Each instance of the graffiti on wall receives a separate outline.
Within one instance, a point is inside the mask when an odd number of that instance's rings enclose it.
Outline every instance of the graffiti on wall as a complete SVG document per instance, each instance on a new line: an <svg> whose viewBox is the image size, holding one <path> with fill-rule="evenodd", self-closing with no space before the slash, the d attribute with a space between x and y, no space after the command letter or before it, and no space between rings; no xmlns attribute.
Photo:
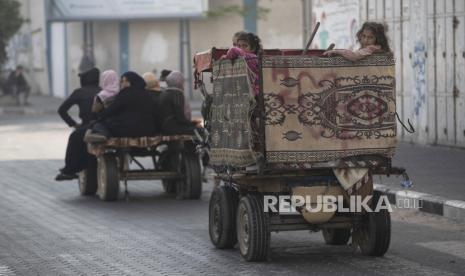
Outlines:
<svg viewBox="0 0 465 276"><path fill-rule="evenodd" d="M355 36L360 24L358 19L359 9L358 0L345 0L341 1L327 0L314 1L314 8L312 16L312 25L315 26L316 22L320 22L320 27L312 45L312 48L326 49L331 43L335 43L335 48L355 49L357 44Z"/></svg>
<svg viewBox="0 0 465 276"><path fill-rule="evenodd" d="M411 11L417 11L411 13L411 20L410 27L412 42L411 46L413 50L411 63L412 67L412 94L413 114L411 114L417 118L413 118L417 121L417 128L422 129L426 124L426 111L427 107L426 102L426 93L427 89L426 78L426 53L427 49L426 44L427 40L426 29L423 27L427 24L426 17L426 6L425 1L419 0L415 0L411 2Z"/></svg>
<svg viewBox="0 0 465 276"><path fill-rule="evenodd" d="M413 96L414 104L414 111L416 116L419 116L421 108L426 104L426 47L424 41L415 42L412 67L414 71L414 90L415 92Z"/></svg>

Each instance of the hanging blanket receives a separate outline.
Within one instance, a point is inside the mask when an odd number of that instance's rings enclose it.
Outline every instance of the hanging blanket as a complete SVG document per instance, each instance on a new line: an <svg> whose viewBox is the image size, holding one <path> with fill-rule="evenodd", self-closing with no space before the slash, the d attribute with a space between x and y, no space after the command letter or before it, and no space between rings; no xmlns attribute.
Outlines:
<svg viewBox="0 0 465 276"><path fill-rule="evenodd" d="M374 55L354 63L340 57L326 58L294 56L264 56L262 62L263 88L266 117L265 133L266 141L266 163L294 163L330 161L350 156L365 155L380 155L392 158L396 143L395 61L391 55Z"/></svg>
<svg viewBox="0 0 465 276"><path fill-rule="evenodd" d="M210 162L213 165L221 165L239 167L243 167L256 163L255 153L251 149L251 140L250 114L255 105L253 94L248 75L248 69L245 61L242 57L233 61L227 60L220 60L215 62L213 68L213 77L214 81L213 90L213 101L211 107L211 139Z"/></svg>

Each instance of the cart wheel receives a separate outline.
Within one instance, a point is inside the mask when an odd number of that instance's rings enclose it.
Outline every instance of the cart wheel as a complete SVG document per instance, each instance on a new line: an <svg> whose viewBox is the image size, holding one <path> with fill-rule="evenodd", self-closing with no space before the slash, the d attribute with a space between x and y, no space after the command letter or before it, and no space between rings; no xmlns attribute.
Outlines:
<svg viewBox="0 0 465 276"><path fill-rule="evenodd" d="M388 249L390 244L391 230L391 223L390 214L388 210L383 209L378 212L372 212L364 214L364 219L357 231L356 235L358 236L357 240L362 253L362 254L372 256L382 256L386 253ZM379 198L376 194L373 198L374 207L377 203Z"/></svg>
<svg viewBox="0 0 465 276"><path fill-rule="evenodd" d="M176 193L176 182L174 182L171 180L162 180L162 184L164 192L169 194L173 194Z"/></svg>
<svg viewBox="0 0 465 276"><path fill-rule="evenodd" d="M184 175L184 179L178 183L183 187L177 187L178 198L195 199L199 199L201 195L202 191L202 183L201 168L199 159L197 155L193 152L183 153L181 167L181 174Z"/></svg>
<svg viewBox="0 0 465 276"><path fill-rule="evenodd" d="M351 236L350 229L322 229L323 238L324 238L326 244L331 245L346 245L348 242Z"/></svg>
<svg viewBox="0 0 465 276"><path fill-rule="evenodd" d="M114 201L118 198L119 190L119 176L117 162L117 157L114 155L104 155L98 158L98 187L99 191L98 193L101 200L108 201Z"/></svg>
<svg viewBox="0 0 465 276"><path fill-rule="evenodd" d="M175 153L167 150L166 150L161 153L158 163L159 161L158 167L163 171L178 171L178 154ZM176 193L176 180L168 179L162 179L162 182L163 190L167 193L171 194ZM154 164L156 168L157 166L156 161L154 159Z"/></svg>
<svg viewBox="0 0 465 276"><path fill-rule="evenodd" d="M79 177L78 181L79 185L80 193L83 196L95 195L98 186L97 173L97 161L95 157L96 156L90 156L88 162L87 169L84 170L79 173Z"/></svg>
<svg viewBox="0 0 465 276"><path fill-rule="evenodd" d="M220 186L214 190L211 196L209 204L209 229L210 239L216 248L223 249L233 248L237 242L236 225L236 213L238 202L238 194L236 190L229 186Z"/></svg>
<svg viewBox="0 0 465 276"><path fill-rule="evenodd" d="M237 214L237 234L240 252L243 258L247 261L262 261L266 259L269 250L270 240L270 236L268 214L263 211L263 202L260 194L248 194L248 195L240 199Z"/></svg>

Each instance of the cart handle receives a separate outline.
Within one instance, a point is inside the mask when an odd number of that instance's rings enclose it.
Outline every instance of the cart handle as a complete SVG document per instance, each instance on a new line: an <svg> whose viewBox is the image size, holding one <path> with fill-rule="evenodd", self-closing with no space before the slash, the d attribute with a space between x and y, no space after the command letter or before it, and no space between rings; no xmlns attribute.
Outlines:
<svg viewBox="0 0 465 276"><path fill-rule="evenodd" d="M314 28L312 33L306 46L302 54L303 55L305 55L307 53L308 49L310 46L313 40L320 25L320 22L317 22L315 28Z"/></svg>

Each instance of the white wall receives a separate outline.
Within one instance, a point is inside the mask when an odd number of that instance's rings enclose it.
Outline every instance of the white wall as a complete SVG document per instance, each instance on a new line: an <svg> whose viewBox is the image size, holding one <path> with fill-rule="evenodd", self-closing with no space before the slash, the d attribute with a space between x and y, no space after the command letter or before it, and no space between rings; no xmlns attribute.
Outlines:
<svg viewBox="0 0 465 276"><path fill-rule="evenodd" d="M7 52L9 59L5 65L6 69L10 70L14 69L17 65L22 65L26 70L26 77L31 87L31 92L35 94L39 93L48 94L48 90L47 67L45 51L45 37L44 4L43 0L18 0L21 5L20 14L25 21L16 35L10 40Z"/></svg>
<svg viewBox="0 0 465 276"><path fill-rule="evenodd" d="M52 62L51 66L52 82L52 90L54 95L58 97L62 97L66 96L67 92L66 81L66 64L65 60L66 58L65 49L66 45L65 36L66 28L65 23L53 23L51 27L51 44Z"/></svg>

